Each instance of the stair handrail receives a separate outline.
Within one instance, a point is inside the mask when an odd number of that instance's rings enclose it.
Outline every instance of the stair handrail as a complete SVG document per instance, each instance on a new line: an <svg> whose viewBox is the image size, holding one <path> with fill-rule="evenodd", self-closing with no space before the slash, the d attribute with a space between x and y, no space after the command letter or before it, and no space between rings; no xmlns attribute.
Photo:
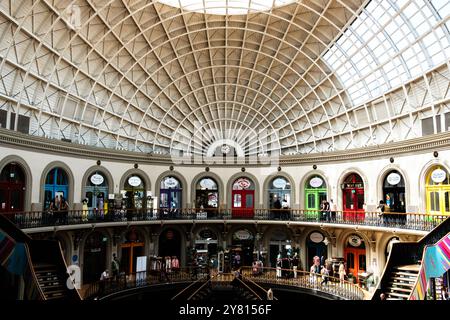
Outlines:
<svg viewBox="0 0 450 320"><path fill-rule="evenodd" d="M211 283L212 279L216 277L216 275L215 275L211 277L196 290L186 299L189 300L193 297L209 283Z"/></svg>
<svg viewBox="0 0 450 320"><path fill-rule="evenodd" d="M243 281L238 277L236 277L237 280L249 290L260 300L263 300L258 294Z"/></svg>
<svg viewBox="0 0 450 320"><path fill-rule="evenodd" d="M205 279L204 275L203 277L201 277L195 281L193 282L183 289L173 297L172 296L171 300L174 300L183 293L191 287L203 280Z"/></svg>
<svg viewBox="0 0 450 320"><path fill-rule="evenodd" d="M412 300L413 295L421 279L421 272L424 272L425 264L425 258L427 250L431 247L435 247L440 241L437 242L437 243L429 245L425 245L422 256L422 258L417 278L411 291L409 295L408 300ZM442 238L442 239L450 236L450 232ZM426 288L424 294L426 295Z"/></svg>
<svg viewBox="0 0 450 320"><path fill-rule="evenodd" d="M245 276L242 276L243 279L249 282L255 286L259 288L265 292L267 296L267 294L268 290L265 289L254 281L249 278ZM278 300L274 295L273 300Z"/></svg>
<svg viewBox="0 0 450 320"><path fill-rule="evenodd" d="M47 300L47 299L40 285L35 271L32 262L29 250L29 247L27 243L24 243L25 250L27 258L27 263L28 267L31 272L31 275L33 279L34 285L36 286L39 293L41 299L43 300Z"/></svg>
<svg viewBox="0 0 450 320"><path fill-rule="evenodd" d="M63 252L60 241L58 241L58 246L60 255L60 259L62 260L64 268L65 268L66 274L69 280L70 279L72 282L71 275L67 272L68 268L63 254ZM83 299L80 293L78 288L77 288L75 284L74 284L73 288L74 291L75 289L76 294L79 299L79 300L83 300ZM73 290L72 289L68 288L69 290Z"/></svg>

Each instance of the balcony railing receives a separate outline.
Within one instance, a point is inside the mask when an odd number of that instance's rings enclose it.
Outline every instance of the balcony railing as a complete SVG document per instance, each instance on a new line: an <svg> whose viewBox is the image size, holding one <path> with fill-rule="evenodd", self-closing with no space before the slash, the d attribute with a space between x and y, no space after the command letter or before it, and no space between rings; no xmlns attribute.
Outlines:
<svg viewBox="0 0 450 320"><path fill-rule="evenodd" d="M119 222L139 222L159 220L204 220L208 221L219 220L248 220L288 222L289 221L298 222L328 224L355 225L416 230L421 231L430 231L446 219L448 215L417 213L396 213L392 212L381 214L377 212L361 212L339 211L326 213L315 210L287 209L209 209L204 210L203 209L135 209L131 210L121 209L99 210L44 211L3 213L19 227L23 229L53 226Z"/></svg>

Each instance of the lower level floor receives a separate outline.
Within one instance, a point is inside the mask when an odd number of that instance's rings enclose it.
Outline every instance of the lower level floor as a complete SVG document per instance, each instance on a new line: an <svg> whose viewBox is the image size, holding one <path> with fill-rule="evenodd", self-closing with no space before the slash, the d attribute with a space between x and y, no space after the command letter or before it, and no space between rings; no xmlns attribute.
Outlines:
<svg viewBox="0 0 450 320"><path fill-rule="evenodd" d="M257 261L265 267L274 267L290 268L298 262L298 270L309 271L314 263L324 265L328 262L337 278L340 261L344 262L348 279L369 286L375 286L382 272L393 242L398 241L416 241L422 236L396 232L371 231L345 228L264 224L221 224L213 223L187 224L172 224L137 226L105 227L29 234L35 239L59 239L67 266L74 265L80 269L81 284L85 285L99 280L103 271L107 270L111 275L115 272L130 274L140 271L160 268L197 267L217 267L216 261L223 261L222 267L229 270L239 266L250 266ZM371 275L369 284L364 282Z"/></svg>

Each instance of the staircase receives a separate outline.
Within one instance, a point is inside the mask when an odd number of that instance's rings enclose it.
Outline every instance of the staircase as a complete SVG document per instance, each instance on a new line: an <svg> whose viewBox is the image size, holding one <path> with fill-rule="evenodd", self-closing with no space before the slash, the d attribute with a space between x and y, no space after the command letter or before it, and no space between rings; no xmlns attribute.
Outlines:
<svg viewBox="0 0 450 320"><path fill-rule="evenodd" d="M60 299L65 297L65 293L66 279L61 279L61 275L57 271L56 265L50 264L38 264L33 266L34 268L38 283L45 297L45 300L49 300Z"/></svg>
<svg viewBox="0 0 450 320"><path fill-rule="evenodd" d="M389 285L387 288L386 297L387 300L408 300L409 297L413 289L417 279L420 267L417 263L413 265L409 265L397 266L393 268L393 272L391 274Z"/></svg>

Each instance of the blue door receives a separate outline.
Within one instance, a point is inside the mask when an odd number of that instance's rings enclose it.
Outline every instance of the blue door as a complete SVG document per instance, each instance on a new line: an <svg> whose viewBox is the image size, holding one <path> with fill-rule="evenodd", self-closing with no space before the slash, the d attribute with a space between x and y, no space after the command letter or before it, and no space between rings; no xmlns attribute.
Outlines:
<svg viewBox="0 0 450 320"><path fill-rule="evenodd" d="M59 168L54 168L48 173L45 181L44 194L44 210L48 209L51 203L57 195L59 198L64 197L68 201L69 188L68 181L68 177L66 173L63 169Z"/></svg>

